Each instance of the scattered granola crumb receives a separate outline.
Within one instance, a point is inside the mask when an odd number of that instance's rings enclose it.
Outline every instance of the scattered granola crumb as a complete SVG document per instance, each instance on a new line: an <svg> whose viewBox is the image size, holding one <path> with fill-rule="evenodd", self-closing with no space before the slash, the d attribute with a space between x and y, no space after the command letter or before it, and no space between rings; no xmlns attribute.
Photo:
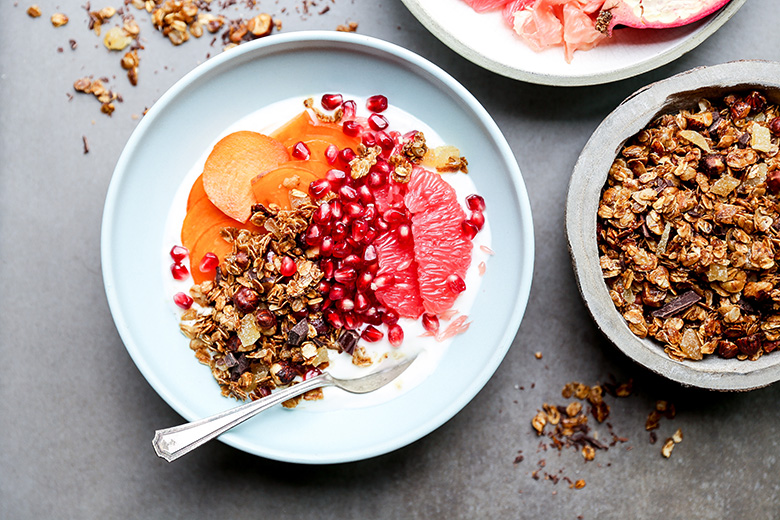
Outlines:
<svg viewBox="0 0 780 520"><path fill-rule="evenodd" d="M37 5L31 5L26 11L26 12L30 17L35 18L39 17L42 15L42 11L40 7Z"/></svg>
<svg viewBox="0 0 780 520"><path fill-rule="evenodd" d="M74 50L77 48L77 41L73 39L70 39L69 42L70 47L73 51Z"/></svg>
<svg viewBox="0 0 780 520"><path fill-rule="evenodd" d="M87 137L83 135L82 137L83 145L83 154L88 154L89 152L89 147L87 139Z"/></svg>
<svg viewBox="0 0 780 520"><path fill-rule="evenodd" d="M61 13L56 13L51 16L51 22L54 27L59 27L63 26L67 24L69 20L65 14Z"/></svg>
<svg viewBox="0 0 780 520"><path fill-rule="evenodd" d="M541 360L543 357L543 356L542 352L538 351L536 352L535 352L534 356L537 360Z"/></svg>
<svg viewBox="0 0 780 520"><path fill-rule="evenodd" d="M675 444L672 438L668 438L665 442L661 450L661 453L664 458L668 458L670 457Z"/></svg>
<svg viewBox="0 0 780 520"><path fill-rule="evenodd" d="M585 487L586 483L584 479L580 479L576 481L573 486L574 489L581 489Z"/></svg>
<svg viewBox="0 0 780 520"><path fill-rule="evenodd" d="M358 23L356 22L349 22L348 24L344 25L338 25L336 29L337 31L342 32L356 32L358 27Z"/></svg>
<svg viewBox="0 0 780 520"><path fill-rule="evenodd" d="M675 444L679 444L683 440L683 436L681 430L682 429L677 429L675 433L672 435L672 439Z"/></svg>

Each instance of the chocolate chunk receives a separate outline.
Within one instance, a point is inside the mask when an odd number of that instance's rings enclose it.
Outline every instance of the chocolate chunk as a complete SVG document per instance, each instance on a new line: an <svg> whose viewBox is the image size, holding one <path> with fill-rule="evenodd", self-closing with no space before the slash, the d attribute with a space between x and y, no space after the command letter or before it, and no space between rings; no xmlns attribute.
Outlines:
<svg viewBox="0 0 780 520"><path fill-rule="evenodd" d="M341 349L348 354L352 355L357 344L358 338L359 336L356 331L348 330L343 330L338 339L338 343Z"/></svg>
<svg viewBox="0 0 780 520"><path fill-rule="evenodd" d="M305 340L308 335L308 323L306 318L302 318L292 329L289 330L287 338L287 344L293 346L300 346L303 341Z"/></svg>
<svg viewBox="0 0 780 520"><path fill-rule="evenodd" d="M659 309L651 313L652 316L664 319L668 318L686 309L699 302L701 298L695 291L690 290L672 300Z"/></svg>

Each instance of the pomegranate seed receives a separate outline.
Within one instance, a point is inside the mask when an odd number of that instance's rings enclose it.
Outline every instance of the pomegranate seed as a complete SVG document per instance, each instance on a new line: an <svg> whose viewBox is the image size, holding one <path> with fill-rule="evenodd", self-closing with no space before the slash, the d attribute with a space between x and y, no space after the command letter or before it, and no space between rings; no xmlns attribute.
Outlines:
<svg viewBox="0 0 780 520"><path fill-rule="evenodd" d="M311 155L310 150L306 144L299 140L293 147L292 152L292 156L297 159L302 160L306 160L310 159Z"/></svg>
<svg viewBox="0 0 780 520"><path fill-rule="evenodd" d="M392 347L398 347L402 344L404 337L403 329L397 323L388 327L388 339Z"/></svg>
<svg viewBox="0 0 780 520"><path fill-rule="evenodd" d="M365 310L362 315L365 322L369 323L373 325L382 325L382 316L377 308L372 306Z"/></svg>
<svg viewBox="0 0 780 520"><path fill-rule="evenodd" d="M334 279L338 282L343 284L347 284L355 282L357 274L354 268L350 267L341 267L335 271L334 275Z"/></svg>
<svg viewBox="0 0 780 520"><path fill-rule="evenodd" d="M303 378L304 381L312 378L322 374L321 370L315 367L311 369L310 369L304 373Z"/></svg>
<svg viewBox="0 0 780 520"><path fill-rule="evenodd" d="M399 315L395 310L389 309L383 313L382 318L383 323L387 325L393 325L397 323L399 319Z"/></svg>
<svg viewBox="0 0 780 520"><path fill-rule="evenodd" d="M392 208L387 210L383 213L382 218L389 224L393 224L401 222L405 220L405 214L401 211L397 209Z"/></svg>
<svg viewBox="0 0 780 520"><path fill-rule="evenodd" d="M372 290L376 291L378 289L389 287L395 283L395 276L391 273L387 274L381 275L375 277L371 285Z"/></svg>
<svg viewBox="0 0 780 520"><path fill-rule="evenodd" d="M327 281L325 280L321 280L317 286L317 290L323 295L328 294L331 289L332 285Z"/></svg>
<svg viewBox="0 0 780 520"><path fill-rule="evenodd" d="M189 254L189 250L182 246L178 245L174 245L170 251L170 255L173 260L177 263L181 263Z"/></svg>
<svg viewBox="0 0 780 520"><path fill-rule="evenodd" d="M342 222L336 222L333 226L332 233L332 237L335 242L339 242L343 241L346 237L348 232L347 225Z"/></svg>
<svg viewBox="0 0 780 520"><path fill-rule="evenodd" d="M344 327L348 329L353 330L363 323L359 318L350 312L344 315Z"/></svg>
<svg viewBox="0 0 780 520"><path fill-rule="evenodd" d="M372 192L370 188L366 185L362 185L357 190L360 201L364 204L374 203L374 197Z"/></svg>
<svg viewBox="0 0 780 520"><path fill-rule="evenodd" d="M377 215L376 205L372 203L368 203L365 207L365 210L362 217L366 222L371 222L375 220Z"/></svg>
<svg viewBox="0 0 780 520"><path fill-rule="evenodd" d="M322 271L325 278L328 279L332 279L335 271L335 265L332 259L325 259L320 262L320 270Z"/></svg>
<svg viewBox="0 0 780 520"><path fill-rule="evenodd" d="M346 288L342 285L334 285L328 293L328 298L333 301L337 301L343 299L346 295Z"/></svg>
<svg viewBox="0 0 780 520"><path fill-rule="evenodd" d="M437 316L433 314L425 313L422 316L422 325L425 330L434 334L438 333L439 327L439 321Z"/></svg>
<svg viewBox="0 0 780 520"><path fill-rule="evenodd" d="M377 236L377 232L374 228L370 227L369 227L364 237L363 242L363 243L367 244L371 244ZM364 217L365 219L365 214Z"/></svg>
<svg viewBox="0 0 780 520"><path fill-rule="evenodd" d="M353 300L349 298L342 298L336 302L337 308L344 312L349 312L355 309L355 304Z"/></svg>
<svg viewBox="0 0 780 520"><path fill-rule="evenodd" d="M343 318L339 312L333 309L329 309L325 311L325 318L333 327L338 328L343 328L344 324Z"/></svg>
<svg viewBox="0 0 780 520"><path fill-rule="evenodd" d="M338 201L331 202L331 214L334 221L340 220L343 216L343 208L342 204Z"/></svg>
<svg viewBox="0 0 780 520"><path fill-rule="evenodd" d="M356 104L354 100L346 100L342 105L344 112L343 118L350 118L355 116L356 112Z"/></svg>
<svg viewBox="0 0 780 520"><path fill-rule="evenodd" d="M341 265L343 267L349 267L358 268L363 267L363 262L359 256L355 254L350 254L342 260Z"/></svg>
<svg viewBox="0 0 780 520"><path fill-rule="evenodd" d="M307 245L311 246L315 246L320 244L322 240L322 231L320 227L316 224L311 224L307 230L305 236L305 241Z"/></svg>
<svg viewBox="0 0 780 520"><path fill-rule="evenodd" d="M470 222L480 231L484 225L485 221L484 214L480 211L473 211L470 216L468 220Z"/></svg>
<svg viewBox="0 0 780 520"><path fill-rule="evenodd" d="M388 99L383 95L375 95L368 98L366 105L367 109L371 111L377 113L382 112L387 109L388 105Z"/></svg>
<svg viewBox="0 0 780 520"><path fill-rule="evenodd" d="M466 197L466 203L469 210L476 211L484 211L486 207L485 203L484 198L477 194L473 194Z"/></svg>
<svg viewBox="0 0 780 520"><path fill-rule="evenodd" d="M378 232L380 233L384 233L390 230L390 226L385 220L381 219L378 219L375 224Z"/></svg>
<svg viewBox="0 0 780 520"><path fill-rule="evenodd" d="M333 249L334 243L333 238L329 236L323 237L319 248L321 256L326 257L331 255Z"/></svg>
<svg viewBox="0 0 780 520"><path fill-rule="evenodd" d="M368 271L364 271L357 276L356 283L356 289L361 292L365 292L371 287L371 283L373 279L373 275Z"/></svg>
<svg viewBox="0 0 780 520"><path fill-rule="evenodd" d="M199 270L204 273L212 271L219 265L219 260L217 256L211 252L207 252L203 257L201 261L199 266Z"/></svg>
<svg viewBox="0 0 780 520"><path fill-rule="evenodd" d="M340 94L324 94L321 99L321 104L324 109L329 110L333 110L337 108L342 105L343 101L343 96Z"/></svg>
<svg viewBox="0 0 780 520"><path fill-rule="evenodd" d="M378 341L382 339L384 335L382 332L372 325L368 325L361 333L361 338L368 342L374 342Z"/></svg>
<svg viewBox="0 0 780 520"><path fill-rule="evenodd" d="M353 249L351 245L345 240L344 241L336 242L333 247L332 256L338 258L344 258L351 254Z"/></svg>
<svg viewBox="0 0 780 520"><path fill-rule="evenodd" d="M464 220L461 224L461 227L463 235L467 240L473 240L477 234L479 230L473 223L468 220Z"/></svg>
<svg viewBox="0 0 780 520"><path fill-rule="evenodd" d="M309 190L310 195L316 199L322 198L325 194L331 191L331 187L330 182L326 179L317 179L319 180L312 181L309 186Z"/></svg>
<svg viewBox="0 0 780 520"><path fill-rule="evenodd" d="M412 238L412 232L411 227L407 224L400 224L396 230L397 236L401 242L409 242Z"/></svg>
<svg viewBox="0 0 780 520"><path fill-rule="evenodd" d="M343 149L339 153L339 160L347 165L356 157L355 151L348 147Z"/></svg>
<svg viewBox="0 0 780 520"><path fill-rule="evenodd" d="M388 162L384 158L379 157L374 165L370 168L369 172L376 172L383 175L384 179L386 180L388 176L392 173L392 168Z"/></svg>
<svg viewBox="0 0 780 520"><path fill-rule="evenodd" d="M352 238L359 242L363 240L368 229L368 224L363 220L357 219L352 224Z"/></svg>
<svg viewBox="0 0 780 520"><path fill-rule="evenodd" d="M329 202L324 202L312 213L312 220L319 224L326 224L330 223L332 214Z"/></svg>
<svg viewBox="0 0 780 520"><path fill-rule="evenodd" d="M393 149L395 145L395 143L389 135L383 131L380 131L375 134L376 143L385 151L389 151Z"/></svg>
<svg viewBox="0 0 780 520"><path fill-rule="evenodd" d="M368 186L375 189L384 186L386 182L386 176L384 176L378 172L373 171L368 174L367 181Z"/></svg>
<svg viewBox="0 0 780 520"><path fill-rule="evenodd" d="M343 123L342 128L343 133L349 136L353 137L359 135L363 127L354 120L350 120Z"/></svg>
<svg viewBox="0 0 780 520"><path fill-rule="evenodd" d="M357 190L351 186L347 185L343 185L339 190L339 194L340 198L348 201L352 201L357 200L358 194Z"/></svg>
<svg viewBox="0 0 780 520"><path fill-rule="evenodd" d="M455 274L452 274L447 277L446 281L451 291L456 294L461 293L466 290L466 285L463 279L459 275Z"/></svg>
<svg viewBox="0 0 780 520"><path fill-rule="evenodd" d="M367 296L362 293L357 293L354 300L355 308L358 311L362 312L369 308L370 304L370 301Z"/></svg>
<svg viewBox="0 0 780 520"><path fill-rule="evenodd" d="M337 146L330 144L326 149L324 153L326 160L328 164L333 165L337 159L339 150Z"/></svg>
<svg viewBox="0 0 780 520"><path fill-rule="evenodd" d="M361 140L362 144L367 147L370 148L374 147L376 144L376 139L373 133L367 131L362 134Z"/></svg>
<svg viewBox="0 0 780 520"><path fill-rule="evenodd" d="M297 267L296 263L294 259L288 256L284 256L281 261L280 274L285 277L289 277L294 275L297 271Z"/></svg>
<svg viewBox="0 0 780 520"><path fill-rule="evenodd" d="M173 297L174 303L181 308L186 310L190 308L193 303L193 299L188 295L182 292L178 292Z"/></svg>
<svg viewBox="0 0 780 520"><path fill-rule="evenodd" d="M347 177L345 171L336 169L331 169L326 172L325 179L330 183L332 187L336 188L341 186L345 182Z"/></svg>
<svg viewBox="0 0 780 520"><path fill-rule="evenodd" d="M376 276L379 269L379 265L377 261L368 265L368 269L367 270L373 275L371 276Z"/></svg>
<svg viewBox="0 0 780 520"><path fill-rule="evenodd" d="M347 217L353 219L359 218L363 215L364 211L364 207L360 204L356 202L349 202L344 205L344 211Z"/></svg>
<svg viewBox="0 0 780 520"><path fill-rule="evenodd" d="M378 131L383 130L387 128L389 124L388 120L384 116L377 114L371 114L368 118L369 125L373 130Z"/></svg>
<svg viewBox="0 0 780 520"><path fill-rule="evenodd" d="M370 244L365 249L363 253L363 261L367 263L372 263L376 261L378 256L375 246Z"/></svg>
<svg viewBox="0 0 780 520"><path fill-rule="evenodd" d="M189 275L189 272L186 266L180 263L175 263L171 265L171 271L172 275L175 280L180 281L187 279Z"/></svg>

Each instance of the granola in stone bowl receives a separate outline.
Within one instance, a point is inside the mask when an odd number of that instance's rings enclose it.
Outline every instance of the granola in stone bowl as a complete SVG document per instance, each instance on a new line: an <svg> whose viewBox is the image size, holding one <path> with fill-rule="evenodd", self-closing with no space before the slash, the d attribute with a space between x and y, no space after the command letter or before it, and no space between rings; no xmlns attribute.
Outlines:
<svg viewBox="0 0 780 520"><path fill-rule="evenodd" d="M600 266L612 300L635 336L655 338L672 360L700 360L708 356L753 361L780 348L780 193L780 109L761 90L736 91L718 99L702 99L690 107L661 115L626 142L613 162L598 207L597 234Z"/></svg>

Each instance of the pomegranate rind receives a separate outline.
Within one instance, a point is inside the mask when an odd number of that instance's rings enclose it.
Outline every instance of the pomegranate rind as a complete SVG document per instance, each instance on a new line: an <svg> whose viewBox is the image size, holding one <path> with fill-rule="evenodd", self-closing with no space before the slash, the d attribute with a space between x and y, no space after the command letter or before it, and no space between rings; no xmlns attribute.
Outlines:
<svg viewBox="0 0 780 520"><path fill-rule="evenodd" d="M598 16L597 29L610 36L614 27L620 25L643 29L648 28L653 29L678 27L695 22L717 11L727 4L731 0L606 0Z"/></svg>
<svg viewBox="0 0 780 520"><path fill-rule="evenodd" d="M458 294L452 292L447 281L448 276L456 274L464 278L471 261L472 243L462 235L461 224L465 217L465 213L458 201L456 191L437 174L422 168L414 168L404 200L407 208L411 213L412 231L414 242L414 257L419 265L417 270L420 294L425 312L436 314L451 308Z"/></svg>
<svg viewBox="0 0 780 520"><path fill-rule="evenodd" d="M377 251L379 266L377 277L385 275L393 275L395 279L394 283L384 288L378 288L375 292L377 298L385 307L395 310L402 317L417 319L424 311L423 303L420 293L418 275L418 265L415 259L415 252L413 246L401 244L395 232L391 230L377 237L373 243Z"/></svg>

